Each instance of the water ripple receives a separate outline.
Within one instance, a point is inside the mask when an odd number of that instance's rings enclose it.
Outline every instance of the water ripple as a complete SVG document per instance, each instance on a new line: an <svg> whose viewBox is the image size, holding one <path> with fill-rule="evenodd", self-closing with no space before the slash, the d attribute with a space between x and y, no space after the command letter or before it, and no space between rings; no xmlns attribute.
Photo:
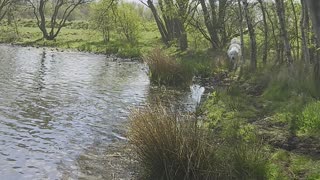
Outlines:
<svg viewBox="0 0 320 180"><path fill-rule="evenodd" d="M159 92L150 89L148 77L144 70L144 65L134 62L114 62L104 56L82 53L65 53L50 51L40 48L28 48L0 45L0 179L59 179L63 177L77 178L80 173L75 161L78 156L93 147L98 150L101 145L104 149L106 144L111 143L115 140L126 140L118 131L123 131L122 126L131 108L143 105ZM181 99L188 104L191 100L189 94L182 94Z"/></svg>

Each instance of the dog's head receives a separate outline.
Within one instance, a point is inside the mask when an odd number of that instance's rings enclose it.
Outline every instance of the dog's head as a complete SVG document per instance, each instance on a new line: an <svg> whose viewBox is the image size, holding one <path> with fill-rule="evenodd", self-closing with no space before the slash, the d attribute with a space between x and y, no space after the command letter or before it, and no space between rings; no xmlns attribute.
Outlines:
<svg viewBox="0 0 320 180"><path fill-rule="evenodd" d="M228 55L229 59L234 62L235 61L236 61L239 56L239 50L236 48L231 48L230 50L229 48Z"/></svg>

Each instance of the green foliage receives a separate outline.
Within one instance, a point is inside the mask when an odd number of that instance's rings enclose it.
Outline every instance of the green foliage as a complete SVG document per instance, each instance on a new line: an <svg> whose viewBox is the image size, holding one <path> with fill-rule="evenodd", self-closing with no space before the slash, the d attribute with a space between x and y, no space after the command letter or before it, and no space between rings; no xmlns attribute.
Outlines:
<svg viewBox="0 0 320 180"><path fill-rule="evenodd" d="M206 123L210 128L214 128L221 125L221 123L230 122L227 120L234 120L238 121L243 120L249 120L254 118L257 116L257 112L255 104L249 96L245 94L236 86L231 86L228 91L219 90L215 91L210 95L205 103L203 108L205 109L207 117L207 121Z"/></svg>
<svg viewBox="0 0 320 180"><path fill-rule="evenodd" d="M116 24L115 23L115 18L116 5L114 1L112 0L103 0L92 4L91 7L90 20L92 28L97 30L101 32L103 36L104 42L109 42L110 38L111 38L110 35L111 31L115 29Z"/></svg>
<svg viewBox="0 0 320 180"><path fill-rule="evenodd" d="M1 32L0 37L0 41L5 42L11 43L16 41L20 38L16 28L14 27L8 26L4 26L6 27L1 27L0 30Z"/></svg>
<svg viewBox="0 0 320 180"><path fill-rule="evenodd" d="M212 56L208 54L205 51L203 52L200 51L198 52L189 51L189 52L182 53L177 56L179 57L181 62L192 69L195 75L195 76L204 78L211 77L217 72L218 68L219 57L217 56Z"/></svg>
<svg viewBox="0 0 320 180"><path fill-rule="evenodd" d="M189 50L184 52L180 52L173 48L170 48L165 51L169 52L168 51L179 59L183 64L191 69L196 77L207 78L213 77L218 74L221 73L225 73L227 68L226 58L224 54L225 54L225 52L217 51L215 51L211 49L204 49L196 51L197 50Z"/></svg>
<svg viewBox="0 0 320 180"><path fill-rule="evenodd" d="M320 135L320 101L315 101L317 102L312 102L307 105L304 109L299 119L299 125L300 129L303 133Z"/></svg>
<svg viewBox="0 0 320 180"><path fill-rule="evenodd" d="M303 123L301 125L301 118L299 118L303 108L308 102L312 101L313 97L319 97L319 93L316 89L316 83L313 77L313 72L310 67L296 64L289 67L281 67L281 68L269 71L270 77L269 83L263 94L262 98L267 102L267 111L275 113L274 114L271 119L274 123L275 122L279 123L283 125L290 125L288 130L292 133L296 133L301 127Z"/></svg>
<svg viewBox="0 0 320 180"><path fill-rule="evenodd" d="M180 86L185 86L190 84L193 76L192 71L181 63L172 58L167 55L162 51L159 49L154 49L149 55L144 58L145 63L149 66L149 72L150 78L152 82L159 85Z"/></svg>
<svg viewBox="0 0 320 180"><path fill-rule="evenodd" d="M117 31L121 34L122 38L126 40L130 43L133 44L138 42L138 39L140 31L140 25L141 19L135 10L132 4L127 3L123 3L119 5L117 13L117 24L116 22L117 27Z"/></svg>

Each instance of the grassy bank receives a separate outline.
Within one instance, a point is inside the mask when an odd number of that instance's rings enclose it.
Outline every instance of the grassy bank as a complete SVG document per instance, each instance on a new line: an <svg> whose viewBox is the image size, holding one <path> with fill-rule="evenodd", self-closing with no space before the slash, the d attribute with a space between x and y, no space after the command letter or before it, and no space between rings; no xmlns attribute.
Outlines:
<svg viewBox="0 0 320 180"><path fill-rule="evenodd" d="M289 67L285 66L278 68L265 68L265 70L248 76L239 81L232 81L229 86L215 89L205 103L201 110L205 115L204 123L206 127L215 131L225 131L229 133L228 128L229 124L236 121L243 123L244 127L248 126L256 132L258 137L263 138L270 154L270 177L267 179L320 179L320 173L319 167L320 161L320 155L319 151L320 145L319 127L320 119L319 112L320 108L318 100L320 96L319 91L317 91L317 84L312 75L312 68L301 66L295 66Z"/></svg>
<svg viewBox="0 0 320 180"><path fill-rule="evenodd" d="M306 67L300 72L300 66L290 68L286 66L277 69L271 68L246 76L238 81L226 79L221 82L221 86L216 86L201 108L201 120L197 120L197 117L180 116L169 111L160 106L152 107L134 111L130 118L131 122L129 135L130 141L133 145L135 151L138 155L138 160L142 167L142 171L145 177L152 179L310 179L314 180L320 178L320 150L319 125L320 120L319 111L320 107L318 99L320 94L316 90L316 83L311 75L312 71Z"/></svg>
<svg viewBox="0 0 320 180"><path fill-rule="evenodd" d="M140 34L137 42L133 44L128 42L115 31L111 31L111 38L109 42L104 42L102 34L91 27L89 21L75 21L67 22L65 26L55 40L49 41L42 38L42 33L36 25L35 20L24 19L20 19L10 26L8 26L5 20L1 22L0 29L2 32L0 35L0 42L5 43L10 43L23 46L48 47L60 50L70 50L105 54L109 55L111 54L121 58L134 58L143 59L149 66L151 71L150 76L152 82L156 85L184 86L187 87L191 82L193 76L205 78L211 77L220 71L224 70L220 68L224 61L225 55L206 48L209 46L207 41L200 37L196 32L190 33L189 39L189 50L184 52L179 51L174 41L168 49L162 42L155 22L143 22L140 27ZM155 54L157 51L161 51L161 57L150 58L150 55Z"/></svg>
<svg viewBox="0 0 320 180"><path fill-rule="evenodd" d="M93 29L88 28L88 22L69 22L66 27L61 30L61 32L56 39L52 41L44 40L41 32L34 21L35 20L19 20L16 26L8 26L3 21L0 27L1 32L0 38L0 42L5 43L11 43L26 46L33 46L48 47L81 51L105 54L114 54L119 57L130 58L139 58L145 53L156 47L162 47L161 42L158 37L159 37L156 27L153 23L148 24L146 28L141 28L141 36L138 42L134 44L129 43L119 37L116 32L111 32L115 34L111 37L110 42L104 42L101 33Z"/></svg>

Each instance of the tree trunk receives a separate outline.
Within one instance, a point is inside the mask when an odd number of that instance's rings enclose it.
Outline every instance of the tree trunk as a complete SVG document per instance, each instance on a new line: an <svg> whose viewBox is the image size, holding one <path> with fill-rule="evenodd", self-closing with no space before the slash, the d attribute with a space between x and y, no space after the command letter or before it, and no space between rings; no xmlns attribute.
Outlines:
<svg viewBox="0 0 320 180"><path fill-rule="evenodd" d="M50 30L49 34L46 25L46 18L45 11L48 0L41 0L39 1L39 5L34 3L32 0L25 0L30 3L33 9L33 12L36 18L37 22L37 24L42 33L44 38L48 40L53 40L57 37L60 32L66 21L77 6L86 2L85 0L75 0L71 2L72 1L57 0L53 5L54 11L51 17L50 24ZM57 22L57 17L59 13L61 10L60 8L65 6L66 7L62 12L62 16L59 20L59 22ZM57 28L56 30L55 32L55 28Z"/></svg>
<svg viewBox="0 0 320 180"><path fill-rule="evenodd" d="M188 47L187 32L186 33L185 28L181 21L177 21L176 24L177 22L177 28L178 38L177 36L179 43L179 47L181 51L183 51L187 49Z"/></svg>
<svg viewBox="0 0 320 180"><path fill-rule="evenodd" d="M156 9L156 8L153 3L153 0L148 0L147 2L147 6L149 7L152 12L156 22L162 38L163 42L168 46L169 46L169 42L175 39L177 39L180 50L186 50L188 46L187 35L186 31L185 30L185 23L186 19L185 14L188 13L186 7L183 6L188 6L188 2L187 4L176 1L170 0L158 0L158 2L161 13L162 19Z"/></svg>
<svg viewBox="0 0 320 180"><path fill-rule="evenodd" d="M316 44L320 44L320 10L319 12L320 6L320 1L318 0L307 0L307 3L310 11L311 19L313 23L313 26L315 34L316 34L318 43Z"/></svg>
<svg viewBox="0 0 320 180"><path fill-rule="evenodd" d="M278 23L274 23L273 20L273 19L269 11L268 12L268 8L265 8L265 12L267 16L266 16L270 23L272 32L272 36L275 44L276 50L276 62L279 62L280 60L280 43L278 39L279 39L277 35L276 36L276 31L274 30L278 27L274 24L279 24ZM273 8L269 8L273 10L275 8L271 7Z"/></svg>
<svg viewBox="0 0 320 180"><path fill-rule="evenodd" d="M247 1L248 0L243 0L244 8L244 13L246 20L249 34L250 40L250 66L252 71L255 71L257 66L257 62L256 57L257 54L256 41L255 33L253 25L252 19L249 14L249 10L248 5L249 5Z"/></svg>
<svg viewBox="0 0 320 180"><path fill-rule="evenodd" d="M320 10L319 12L320 6L320 1L318 0L307 0L307 4L310 11L310 14L315 34L316 34L316 55L316 59L314 65L314 76L316 83L319 89L320 83L320 60L319 53L318 49L320 48Z"/></svg>
<svg viewBox="0 0 320 180"><path fill-rule="evenodd" d="M241 0L238 0L239 15L240 19L239 22L240 20L240 33L241 49L241 62L245 63L243 62L245 62L244 53L244 45L243 30L243 14L242 9L243 9L241 4Z"/></svg>
<svg viewBox="0 0 320 180"><path fill-rule="evenodd" d="M212 4L211 7L211 16L209 13L205 0L199 0L201 5L204 16L205 25L208 31L210 37L210 41L212 46L212 48L217 49L219 45L218 40L219 40L217 31L215 30L214 26L214 22L213 18L217 18L216 17L213 13L216 11L213 9L212 9L214 6L213 1L211 0L208 1Z"/></svg>
<svg viewBox="0 0 320 180"><path fill-rule="evenodd" d="M169 43L169 37L168 32L167 32L163 22L160 17L152 1L150 0L147 1L148 6L152 12L154 18L156 22L157 26L162 38L163 43L167 45L168 47Z"/></svg>
<svg viewBox="0 0 320 180"><path fill-rule="evenodd" d="M269 32L266 16L266 12L264 4L262 0L258 0L258 2L259 2L262 13L263 22L264 28L264 41L263 56L262 60L264 65L266 65L267 61L268 51L268 30Z"/></svg>
<svg viewBox="0 0 320 180"><path fill-rule="evenodd" d="M13 4L13 0L0 0L0 21L4 18L10 9L11 5Z"/></svg>
<svg viewBox="0 0 320 180"><path fill-rule="evenodd" d="M308 45L308 38L307 36L308 30L305 28L309 26L307 18L308 18L307 13L308 15L307 7L305 1L306 0L301 0L301 22L300 20L301 35L302 41L301 39L302 45L302 51L303 59L305 63L309 63L310 61L310 57Z"/></svg>
<svg viewBox="0 0 320 180"><path fill-rule="evenodd" d="M300 52L299 54L300 48L300 44L299 46L300 42L299 44L300 39L299 35L298 20L296 10L296 8L295 8L293 0L290 0L291 5L294 16L294 20L295 34L296 42L296 46L295 51L296 51L295 55L296 53L295 57L297 60L300 56Z"/></svg>
<svg viewBox="0 0 320 180"><path fill-rule="evenodd" d="M223 47L230 42L230 40L227 35L225 27L225 23L226 23L225 19L227 6L228 0L219 0L218 10L218 14L216 22L216 26L219 27L218 30L220 36L220 40L219 41L221 47Z"/></svg>
<svg viewBox="0 0 320 180"><path fill-rule="evenodd" d="M293 63L293 59L291 53L291 48L290 43L288 37L287 29L285 19L285 13L284 4L283 0L275 0L276 4L276 7L279 20L281 33L281 39L283 40L284 44L284 48L287 60L287 63L291 64Z"/></svg>

